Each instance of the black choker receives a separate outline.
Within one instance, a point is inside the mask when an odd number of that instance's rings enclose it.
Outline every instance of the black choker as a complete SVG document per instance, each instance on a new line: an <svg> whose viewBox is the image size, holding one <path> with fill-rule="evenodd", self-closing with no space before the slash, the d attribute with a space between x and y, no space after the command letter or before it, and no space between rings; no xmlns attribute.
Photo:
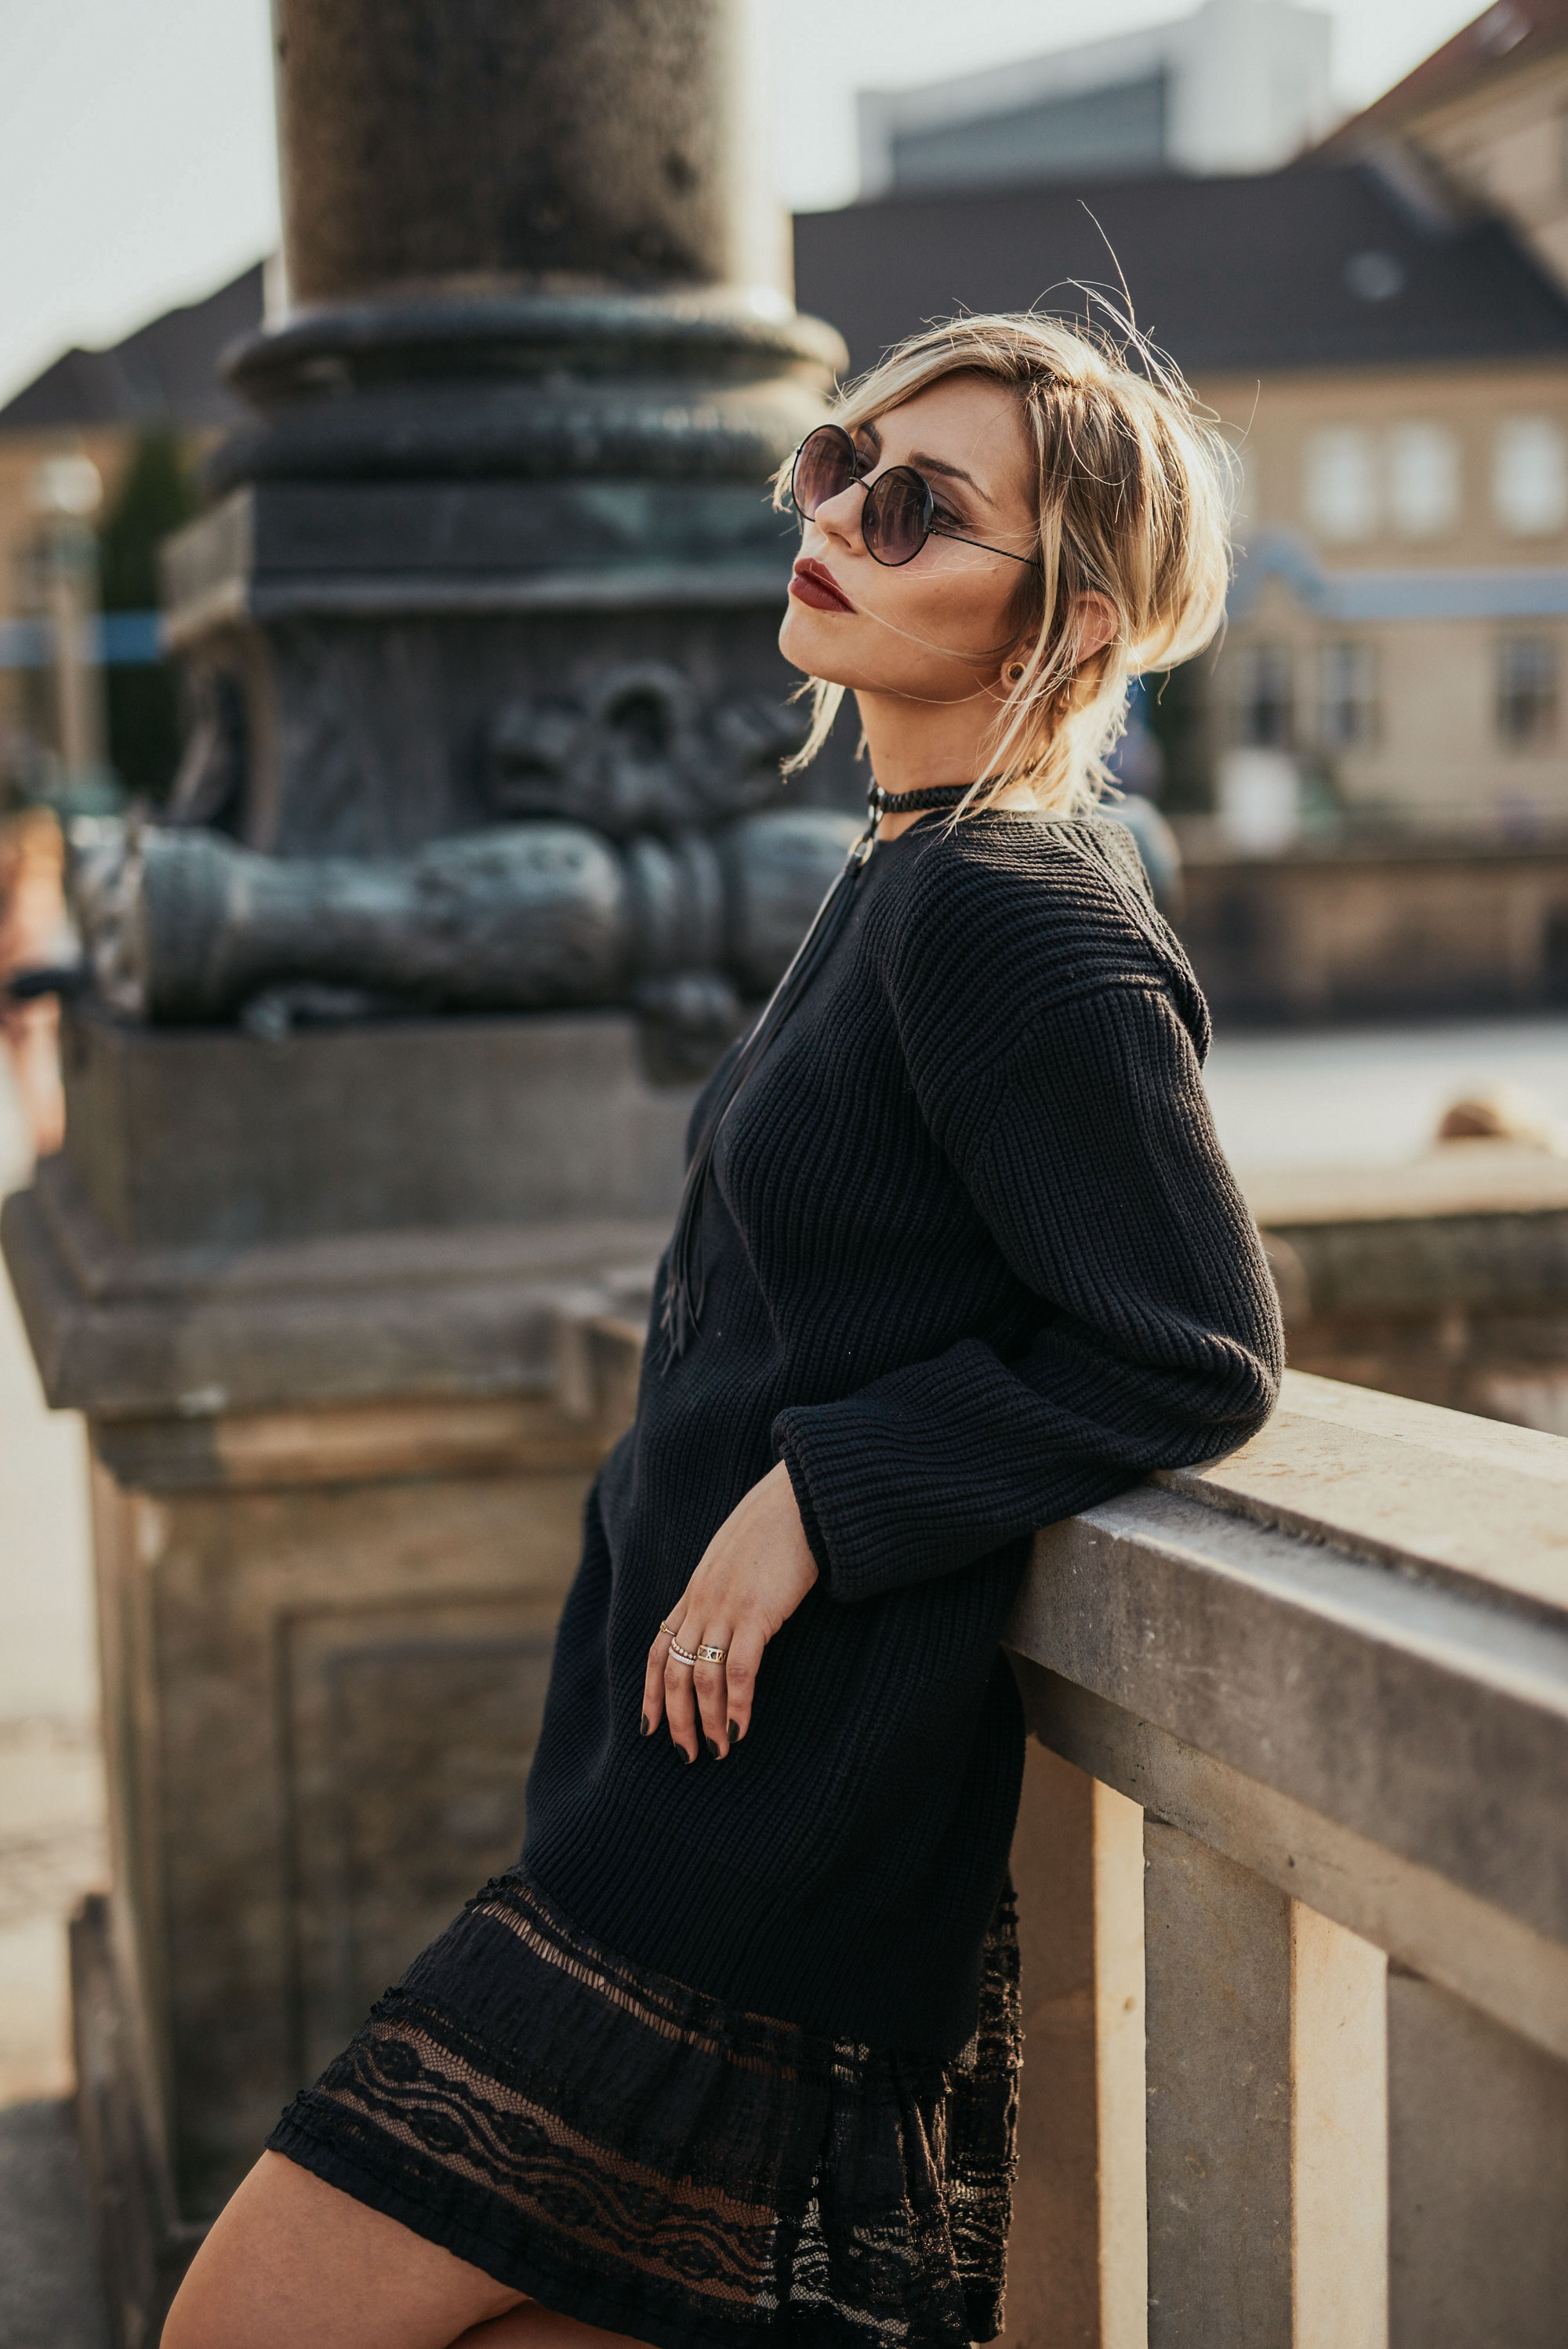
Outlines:
<svg viewBox="0 0 1568 2349"><path fill-rule="evenodd" d="M931 811L956 806L974 791L999 779L987 777L976 782L932 787L898 793L888 792L879 784L873 783L868 797L868 809L876 816Z"/></svg>

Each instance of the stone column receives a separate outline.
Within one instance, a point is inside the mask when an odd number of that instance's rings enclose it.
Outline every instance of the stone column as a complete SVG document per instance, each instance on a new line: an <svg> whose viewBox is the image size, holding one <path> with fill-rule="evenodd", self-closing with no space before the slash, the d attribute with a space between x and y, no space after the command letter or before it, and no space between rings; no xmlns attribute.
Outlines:
<svg viewBox="0 0 1568 2349"><path fill-rule="evenodd" d="M789 284L783 224L756 171L755 85L745 53L746 15L725 0L632 0L613 9L565 0L456 0L436 14L421 0L276 0L275 25L287 272L293 302L313 305L463 279L472 284L557 280L557 290L715 285L778 291Z"/></svg>
<svg viewBox="0 0 1568 2349"><path fill-rule="evenodd" d="M674 1206L693 1084L782 963L841 852L850 771L827 768L782 799L778 764L801 728L774 641L792 547L766 479L819 414L842 346L789 305L781 240L744 111L739 0L276 0L289 308L231 358L253 414L211 459L212 509L168 549L166 626L191 686L191 735L171 810L150 832L77 839L75 882L95 980L66 1020L67 1144L5 1209L5 1250L52 1402L87 1413L92 1439L115 1882L76 1935L82 2112L121 2344L147 2344L200 2230L253 2159L273 2115L426 1937L521 1841L523 1781L585 1485L631 1401L588 1412L558 1377L553 1331L585 1288L631 1331Z"/></svg>

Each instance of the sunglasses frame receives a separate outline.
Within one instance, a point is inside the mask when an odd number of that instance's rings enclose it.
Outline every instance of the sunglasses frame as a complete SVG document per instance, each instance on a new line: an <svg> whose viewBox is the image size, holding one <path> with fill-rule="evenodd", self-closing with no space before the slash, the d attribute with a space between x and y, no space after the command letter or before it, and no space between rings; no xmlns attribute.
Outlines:
<svg viewBox="0 0 1568 2349"><path fill-rule="evenodd" d="M861 456L851 435L841 426L827 424L815 428L798 447L791 468L789 501L799 520L812 521L816 515L805 513L795 492L801 458L810 443L827 432L838 436L849 451L851 471L848 487L858 483L865 492L866 505L862 510L862 539L868 554L885 567L903 567L917 557L933 535L974 546L1029 568L1044 569L1038 558L1026 557L977 540L938 523L934 515L934 494L927 479L911 465L892 466L874 481L866 481L861 471ZM908 555L895 559L879 554L865 532L865 518L881 489L902 474L918 484L923 499L923 527L920 540Z"/></svg>

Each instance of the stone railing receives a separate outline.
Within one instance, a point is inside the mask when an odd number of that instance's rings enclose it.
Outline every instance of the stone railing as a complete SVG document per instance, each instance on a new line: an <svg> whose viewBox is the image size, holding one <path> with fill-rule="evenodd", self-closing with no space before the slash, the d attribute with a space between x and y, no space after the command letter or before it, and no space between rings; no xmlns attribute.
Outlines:
<svg viewBox="0 0 1568 2349"><path fill-rule="evenodd" d="M1293 1372L1279 1411L1261 1437L1217 1466L1163 1477L1041 1534L1008 1633L1035 1738L1015 1857L1024 1928L1027 2054L1008 2339L1114 2349L1542 2349L1563 2341L1568 2282L1568 1443Z"/></svg>
<svg viewBox="0 0 1568 2349"><path fill-rule="evenodd" d="M1469 1141L1440 1147L1401 1165L1319 1166L1257 1172L1244 1183L1249 1205L1262 1227L1284 1310L1290 1360L1298 1369L1568 1436L1568 1157L1491 1141Z"/></svg>

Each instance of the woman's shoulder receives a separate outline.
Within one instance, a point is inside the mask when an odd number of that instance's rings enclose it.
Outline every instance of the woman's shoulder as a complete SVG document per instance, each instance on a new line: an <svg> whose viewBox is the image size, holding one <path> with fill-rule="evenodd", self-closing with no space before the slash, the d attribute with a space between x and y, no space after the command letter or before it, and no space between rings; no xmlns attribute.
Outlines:
<svg viewBox="0 0 1568 2349"><path fill-rule="evenodd" d="M1138 852L1127 827L1099 812L1061 819L999 810L955 825L937 823L912 838L911 896L937 911L946 903L992 902L1000 911L1017 908L1026 918L1037 919L1047 901L1053 916L1119 922L1152 903Z"/></svg>
<svg viewBox="0 0 1568 2349"><path fill-rule="evenodd" d="M1154 905L1135 843L1127 827L1104 815L1056 819L1002 814L933 828L923 842L915 834L897 911L897 985L911 1000L942 999L949 1017L969 1003L988 1028L997 1018L1012 1025L1057 1001L1118 985L1167 991L1202 1053L1209 1040L1206 1008L1183 948Z"/></svg>

